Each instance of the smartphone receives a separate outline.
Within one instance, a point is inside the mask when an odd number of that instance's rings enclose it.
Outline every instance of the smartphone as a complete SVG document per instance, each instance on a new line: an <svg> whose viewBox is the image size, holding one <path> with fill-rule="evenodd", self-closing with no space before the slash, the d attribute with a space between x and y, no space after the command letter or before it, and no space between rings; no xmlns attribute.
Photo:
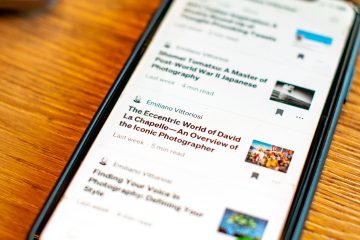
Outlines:
<svg viewBox="0 0 360 240"><path fill-rule="evenodd" d="M163 2L105 99L84 135L31 230L28 239L180 239L295 239L299 238L319 177L342 105L346 99L352 76L358 47L359 16L355 6L343 1L325 0L307 1L295 0L174 0Z"/></svg>

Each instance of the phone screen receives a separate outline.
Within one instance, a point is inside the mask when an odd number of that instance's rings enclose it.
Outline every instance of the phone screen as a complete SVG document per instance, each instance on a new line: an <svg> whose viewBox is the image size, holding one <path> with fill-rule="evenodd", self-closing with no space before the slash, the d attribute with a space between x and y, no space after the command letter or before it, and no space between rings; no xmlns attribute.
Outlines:
<svg viewBox="0 0 360 240"><path fill-rule="evenodd" d="M41 234L39 239L253 239L280 239L296 191L319 120L355 18L354 9L345 2L330 0L307 1L293 0L177 0L172 3L122 93Z"/></svg>

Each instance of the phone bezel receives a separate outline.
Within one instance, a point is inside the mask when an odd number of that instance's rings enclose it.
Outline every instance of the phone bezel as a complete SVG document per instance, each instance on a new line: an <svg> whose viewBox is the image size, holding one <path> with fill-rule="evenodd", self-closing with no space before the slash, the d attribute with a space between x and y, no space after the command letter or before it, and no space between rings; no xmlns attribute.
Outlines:
<svg viewBox="0 0 360 240"><path fill-rule="evenodd" d="M343 52L330 90L313 139L311 145L292 204L283 230L282 239L291 239L300 237L300 231L305 223L306 217L319 180L320 174L324 165L331 142L343 104L345 104L353 76L353 72L359 48L360 38L359 32L360 22L359 7L354 5L355 16L346 45Z"/></svg>
<svg viewBox="0 0 360 240"><path fill-rule="evenodd" d="M28 239L39 239L40 235L74 176L110 113L125 87L157 29L170 6L173 0L164 0L156 12L137 44L122 70L120 72L116 79L90 123L75 149L73 153L40 212L35 221L28 235ZM358 11L354 10L356 16L345 48L338 68L328 96L315 134L305 164L284 228L282 238L287 239L291 239L296 233L296 228L299 223L298 217L302 213L307 213L309 206L304 208L311 186L316 186L318 181L313 181L313 177L322 169L321 160L322 149L326 148L327 140L331 125L335 119L337 108L337 103L344 100L340 98L346 87L345 80L345 75L352 66L349 64L355 43L357 41L358 31L360 24Z"/></svg>

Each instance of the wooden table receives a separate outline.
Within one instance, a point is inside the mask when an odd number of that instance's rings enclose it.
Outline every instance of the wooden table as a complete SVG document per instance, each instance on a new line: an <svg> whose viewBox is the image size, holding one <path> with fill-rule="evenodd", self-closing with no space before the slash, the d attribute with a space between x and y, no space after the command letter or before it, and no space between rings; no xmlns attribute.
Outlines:
<svg viewBox="0 0 360 240"><path fill-rule="evenodd" d="M154 10L159 5L159 0L123 0L119 1L63 0L53 11L24 15L5 14L0 17L0 135L0 239L24 239L40 209L69 158L74 148L128 56ZM360 137L360 65L358 64L356 77L348 102L345 106L334 138L330 152L303 235L303 239L360 239L360 153L359 149Z"/></svg>

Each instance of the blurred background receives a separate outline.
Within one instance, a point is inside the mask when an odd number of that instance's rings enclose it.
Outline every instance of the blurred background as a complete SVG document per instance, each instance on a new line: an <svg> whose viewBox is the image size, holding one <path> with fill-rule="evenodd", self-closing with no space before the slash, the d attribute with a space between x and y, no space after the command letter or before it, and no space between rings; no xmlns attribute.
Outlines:
<svg viewBox="0 0 360 240"><path fill-rule="evenodd" d="M91 119L129 55L152 15L159 5L161 0L62 0L58 1L0 0L0 6L6 6L7 10L0 11L0 137L0 239L24 239L47 197ZM303 239L356 239L360 234L360 167L358 145L360 137L360 81L358 73L348 103L344 108L324 171L303 235ZM10 10L15 8L14 2L21 5L18 12ZM358 64L356 72L360 71Z"/></svg>

